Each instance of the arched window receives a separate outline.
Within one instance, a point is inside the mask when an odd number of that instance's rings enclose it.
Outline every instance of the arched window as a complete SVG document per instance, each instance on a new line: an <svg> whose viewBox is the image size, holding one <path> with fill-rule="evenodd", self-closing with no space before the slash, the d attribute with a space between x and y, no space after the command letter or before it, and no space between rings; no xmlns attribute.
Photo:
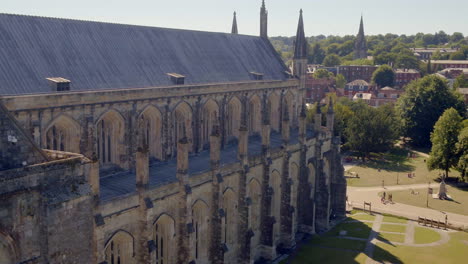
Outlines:
<svg viewBox="0 0 468 264"><path fill-rule="evenodd" d="M135 263L134 254L134 240L132 236L128 233L124 231L119 231L115 233L105 246L105 257L108 264L130 264Z"/></svg>
<svg viewBox="0 0 468 264"><path fill-rule="evenodd" d="M242 105L240 101L237 97L233 97L229 102L227 108L227 114L225 122L226 122L227 127L226 129L227 133L227 137L228 139L233 138L238 138L239 136L239 132L241 120L241 117Z"/></svg>
<svg viewBox="0 0 468 264"><path fill-rule="evenodd" d="M275 93L272 93L269 97L268 101L269 107L270 121L271 129L275 131L279 131L280 125L280 100L279 96Z"/></svg>
<svg viewBox="0 0 468 264"><path fill-rule="evenodd" d="M315 188L316 182L315 184L316 178L316 176L315 167L311 164L308 165L309 179L309 183L311 187L310 199L311 198L312 200L315 196Z"/></svg>
<svg viewBox="0 0 468 264"><path fill-rule="evenodd" d="M262 119L261 112L261 102L260 98L256 95L255 95L250 99L249 104L249 130L250 134L260 133L261 131L261 123Z"/></svg>
<svg viewBox="0 0 468 264"><path fill-rule="evenodd" d="M192 140L193 136L192 131L192 110L190 106L186 102L182 102L177 106L173 112L174 144L174 148L177 149L177 142L184 137L184 130L189 141L190 143L190 149L192 149Z"/></svg>
<svg viewBox="0 0 468 264"><path fill-rule="evenodd" d="M222 243L226 244L228 248L228 252L225 253L224 257L225 263L237 263L236 259L237 255L237 220L238 216L237 211L237 199L236 195L232 189L227 189L223 195L223 208L226 216L222 220Z"/></svg>
<svg viewBox="0 0 468 264"><path fill-rule="evenodd" d="M296 234L297 230L298 223L297 214L297 205L299 181L299 168L297 164L293 162L290 166L290 177L293 183L291 187L291 204L295 209L295 210L292 216L292 230L293 235Z"/></svg>
<svg viewBox="0 0 468 264"><path fill-rule="evenodd" d="M120 165L120 155L123 154L124 121L123 117L120 114L113 110L111 110L104 115L98 120L96 132L98 156L101 164L111 164L109 163Z"/></svg>
<svg viewBox="0 0 468 264"><path fill-rule="evenodd" d="M208 255L209 245L208 231L209 219L209 211L208 207L205 202L198 200L192 207L192 222L194 231L191 235L191 243L192 259L201 264L209 263Z"/></svg>
<svg viewBox="0 0 468 264"><path fill-rule="evenodd" d="M52 122L47 129L45 135L46 148L48 149L78 153L80 153L79 144L80 146L80 133L81 129L79 125L73 120L63 115L61 115Z"/></svg>
<svg viewBox="0 0 468 264"><path fill-rule="evenodd" d="M254 231L254 235L251 240L251 257L254 261L257 258L258 253L256 249L260 244L260 235L261 231L260 231L261 197L262 192L261 191L261 186L258 180L252 179L248 186L248 196L251 200L251 204L249 207L249 228Z"/></svg>
<svg viewBox="0 0 468 264"><path fill-rule="evenodd" d="M175 239L175 221L169 216L163 213L158 219L155 223L154 228L154 239L156 246L156 257L155 255L156 264L166 264L175 263L175 252L176 248Z"/></svg>
<svg viewBox="0 0 468 264"><path fill-rule="evenodd" d="M273 188L273 195L271 201L271 215L275 217L276 221L273 227L273 242L275 243L279 240L280 236L280 224L281 216L280 212L281 204L281 176L279 172L275 170L271 173L270 180L271 187Z"/></svg>
<svg viewBox="0 0 468 264"><path fill-rule="evenodd" d="M149 149L149 155L157 159L161 160L163 159L162 146L162 119L160 111L155 107L149 106L142 112L139 118L139 126L140 144L147 145Z"/></svg>
<svg viewBox="0 0 468 264"><path fill-rule="evenodd" d="M296 115L297 117L296 108L298 107L296 107L293 93L290 91L285 95L284 99L285 103L285 107L287 107L289 115L289 120L291 128L292 127L296 127L297 122L296 121Z"/></svg>
<svg viewBox="0 0 468 264"><path fill-rule="evenodd" d="M219 116L219 108L216 102L210 99L210 100L206 102L203 108L201 118L201 146L206 147L209 143L209 138L212 131L212 128L214 124L217 120Z"/></svg>

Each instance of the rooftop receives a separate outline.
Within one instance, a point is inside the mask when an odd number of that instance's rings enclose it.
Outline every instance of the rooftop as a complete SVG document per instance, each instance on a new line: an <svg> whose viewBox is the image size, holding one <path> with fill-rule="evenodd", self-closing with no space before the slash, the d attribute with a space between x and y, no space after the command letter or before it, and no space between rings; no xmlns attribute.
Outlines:
<svg viewBox="0 0 468 264"><path fill-rule="evenodd" d="M468 61L466 60L431 60L431 63L434 64L468 64Z"/></svg>
<svg viewBox="0 0 468 264"><path fill-rule="evenodd" d="M363 80L356 80L354 81L353 81L347 84L349 86L369 86L369 83Z"/></svg>
<svg viewBox="0 0 468 264"><path fill-rule="evenodd" d="M268 40L255 36L150 27L64 19L5 14L0 14L0 30L2 38L0 42L0 95L10 95L52 92L46 78L59 77L69 80L73 83L72 91L139 88L174 85L167 73L174 73L185 76L185 85L196 84L221 83L251 81L255 80L249 72L257 72L263 74L263 80L285 80L287 68Z"/></svg>

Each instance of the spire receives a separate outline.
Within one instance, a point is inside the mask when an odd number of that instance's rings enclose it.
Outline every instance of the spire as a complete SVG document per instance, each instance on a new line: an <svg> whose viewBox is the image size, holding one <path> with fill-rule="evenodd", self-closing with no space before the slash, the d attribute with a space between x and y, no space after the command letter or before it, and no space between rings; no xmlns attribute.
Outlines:
<svg viewBox="0 0 468 264"><path fill-rule="evenodd" d="M354 55L354 59L360 59L367 58L367 45L365 37L364 29L363 16L361 15L360 25L358 34L356 39L355 46Z"/></svg>
<svg viewBox="0 0 468 264"><path fill-rule="evenodd" d="M237 25L236 12L234 12L233 20L232 29L231 33L234 34L238 34L238 29Z"/></svg>
<svg viewBox="0 0 468 264"><path fill-rule="evenodd" d="M266 9L264 0L262 0L262 5L260 15L260 37L264 38L268 38L267 27L268 29L268 12Z"/></svg>
<svg viewBox="0 0 468 264"><path fill-rule="evenodd" d="M304 28L303 17L302 12L303 14L302 8L300 11L300 15L298 25L296 38L295 43L294 59L303 59L307 58L307 51L308 45L307 41L305 37Z"/></svg>

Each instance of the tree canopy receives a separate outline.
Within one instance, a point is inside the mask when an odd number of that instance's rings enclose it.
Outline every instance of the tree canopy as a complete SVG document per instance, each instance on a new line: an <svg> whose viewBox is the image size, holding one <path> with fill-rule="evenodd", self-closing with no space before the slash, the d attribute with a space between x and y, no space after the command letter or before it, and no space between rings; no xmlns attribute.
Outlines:
<svg viewBox="0 0 468 264"><path fill-rule="evenodd" d="M397 102L397 108L399 116L401 116L404 135L410 138L413 145L423 147L427 147L431 145L430 139L430 135L433 130L435 124L445 110L452 107L457 110L461 116L465 116L465 105L460 95L449 89L446 81L434 75L430 75L410 83L406 88L406 92L401 96Z"/></svg>
<svg viewBox="0 0 468 264"><path fill-rule="evenodd" d="M452 167L455 167L458 163L458 152L456 146L461 128L462 124L462 118L454 107L446 110L436 123L433 131L431 134L431 138L432 148L430 153L430 157L428 160L427 165L430 170L439 169L444 170L446 177L448 177L448 173Z"/></svg>
<svg viewBox="0 0 468 264"><path fill-rule="evenodd" d="M387 86L392 87L394 86L394 81L395 75L393 70L390 66L386 65L382 65L375 71L374 72L372 76L372 82L378 86L378 87L382 88Z"/></svg>
<svg viewBox="0 0 468 264"><path fill-rule="evenodd" d="M335 54L328 54L323 61L323 65L327 67L332 67L337 66L341 64L341 60L339 56Z"/></svg>

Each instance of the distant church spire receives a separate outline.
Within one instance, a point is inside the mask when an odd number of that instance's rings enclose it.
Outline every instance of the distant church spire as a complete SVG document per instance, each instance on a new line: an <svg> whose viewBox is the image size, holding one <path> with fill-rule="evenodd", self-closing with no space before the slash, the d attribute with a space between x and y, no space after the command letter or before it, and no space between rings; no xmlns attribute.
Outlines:
<svg viewBox="0 0 468 264"><path fill-rule="evenodd" d="M358 34L356 39L354 53L354 59L363 59L367 58L367 44L365 36L364 29L363 16L361 15L360 25Z"/></svg>
<svg viewBox="0 0 468 264"><path fill-rule="evenodd" d="M303 14L302 8L300 11L300 15L298 25L295 43L294 59L303 59L307 58L307 51L308 45L307 41L305 37L304 28L303 17L302 12Z"/></svg>
<svg viewBox="0 0 468 264"><path fill-rule="evenodd" d="M264 0L262 0L262 5L260 15L260 37L264 38L268 38L268 31L267 33L268 25L268 12L266 9Z"/></svg>
<svg viewBox="0 0 468 264"><path fill-rule="evenodd" d="M232 29L231 33L234 34L238 34L238 29L237 25L236 12L234 12L233 20Z"/></svg>

